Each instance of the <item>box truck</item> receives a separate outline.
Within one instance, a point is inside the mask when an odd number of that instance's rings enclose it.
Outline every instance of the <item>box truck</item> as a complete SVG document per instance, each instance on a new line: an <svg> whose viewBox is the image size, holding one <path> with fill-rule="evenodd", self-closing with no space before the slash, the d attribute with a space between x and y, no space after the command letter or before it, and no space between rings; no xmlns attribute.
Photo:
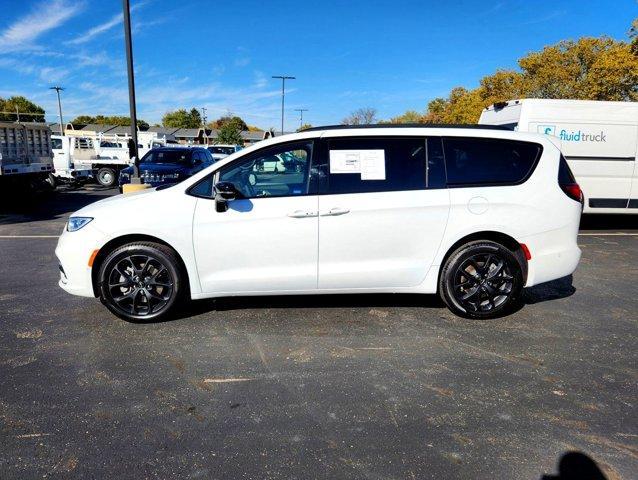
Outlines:
<svg viewBox="0 0 638 480"><path fill-rule="evenodd" d="M638 213L638 168L636 158L638 154L638 102L622 102L540 99L520 99L494 104L484 109L478 124L498 125L524 132L533 132L554 137L584 193L585 198L584 213Z"/></svg>
<svg viewBox="0 0 638 480"><path fill-rule="evenodd" d="M19 191L38 189L46 185L47 180L54 171L50 129L46 124L30 123L7 122L1 121L0 126L0 186L4 189L11 186L18 187Z"/></svg>

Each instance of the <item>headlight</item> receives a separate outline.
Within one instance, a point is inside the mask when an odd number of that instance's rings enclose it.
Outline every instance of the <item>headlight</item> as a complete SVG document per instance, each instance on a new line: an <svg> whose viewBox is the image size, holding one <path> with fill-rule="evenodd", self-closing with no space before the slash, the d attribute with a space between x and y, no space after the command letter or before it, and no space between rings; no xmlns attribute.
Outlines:
<svg viewBox="0 0 638 480"><path fill-rule="evenodd" d="M79 230L92 221L94 219L91 217L70 217L67 224L67 231L72 232Z"/></svg>

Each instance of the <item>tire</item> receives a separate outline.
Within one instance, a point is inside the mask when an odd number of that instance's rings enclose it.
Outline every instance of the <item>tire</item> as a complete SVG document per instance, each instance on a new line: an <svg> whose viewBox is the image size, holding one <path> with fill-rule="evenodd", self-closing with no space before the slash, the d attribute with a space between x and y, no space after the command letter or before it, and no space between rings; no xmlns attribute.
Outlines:
<svg viewBox="0 0 638 480"><path fill-rule="evenodd" d="M57 181L54 175L50 173L45 181L48 185L51 190L55 190L57 186Z"/></svg>
<svg viewBox="0 0 638 480"><path fill-rule="evenodd" d="M439 291L442 299L452 312L463 317L477 319L485 319L501 317L510 313L520 306L523 283L523 268L519 256L501 244L491 241L474 241L461 246L449 256L441 272L439 283Z"/></svg>
<svg viewBox="0 0 638 480"><path fill-rule="evenodd" d="M186 275L175 252L167 246L150 242L136 242L119 247L109 254L102 263L98 276L99 284L100 300L115 315L127 321L139 322L156 321L167 317L185 296L187 289Z"/></svg>
<svg viewBox="0 0 638 480"><path fill-rule="evenodd" d="M118 180L116 172L113 168L106 167L102 167L97 171L96 178L97 182L101 185L108 188L112 187L116 184Z"/></svg>

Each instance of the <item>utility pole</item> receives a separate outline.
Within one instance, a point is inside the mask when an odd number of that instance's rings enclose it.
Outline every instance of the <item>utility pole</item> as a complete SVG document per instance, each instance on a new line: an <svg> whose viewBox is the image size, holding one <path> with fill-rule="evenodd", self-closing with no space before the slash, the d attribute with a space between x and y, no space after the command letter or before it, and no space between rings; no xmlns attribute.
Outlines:
<svg viewBox="0 0 638 480"><path fill-rule="evenodd" d="M137 126L136 109L135 90L132 46L130 12L130 4L129 0L122 0L123 10L124 29L125 39L125 47L127 63L128 79L129 99L131 126L131 130L132 144L129 149L134 155L134 160L133 173L131 180L131 184L140 184L139 171L139 158L138 151Z"/></svg>
<svg viewBox="0 0 638 480"><path fill-rule="evenodd" d="M58 103L59 119L60 135L64 137L64 130L63 123L62 110L60 96L60 91L64 90L64 88L60 86L54 86L49 89L56 90Z"/></svg>
<svg viewBox="0 0 638 480"><path fill-rule="evenodd" d="M285 85L285 81L288 80L296 79L296 77L290 76L272 76L272 78L277 79L281 79L282 81L282 93L281 122L281 133L283 136L284 130L284 113Z"/></svg>
<svg viewBox="0 0 638 480"><path fill-rule="evenodd" d="M300 112L300 130L303 125L303 113L304 111L308 111L308 109L298 108L300 109L293 109L296 111Z"/></svg>
<svg viewBox="0 0 638 480"><path fill-rule="evenodd" d="M15 106L17 119L16 118L17 123L20 123L20 115L18 106L17 105Z"/></svg>

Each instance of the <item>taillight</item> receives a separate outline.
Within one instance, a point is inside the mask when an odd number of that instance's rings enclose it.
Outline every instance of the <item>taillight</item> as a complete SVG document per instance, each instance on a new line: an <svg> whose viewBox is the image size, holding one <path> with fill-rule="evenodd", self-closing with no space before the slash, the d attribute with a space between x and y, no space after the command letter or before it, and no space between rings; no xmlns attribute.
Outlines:
<svg viewBox="0 0 638 480"><path fill-rule="evenodd" d="M582 191L575 179L564 156L561 153L559 164L558 182L560 187L568 197L584 205L584 196Z"/></svg>
<svg viewBox="0 0 638 480"><path fill-rule="evenodd" d="M567 196L574 200L580 202L582 205L584 202L584 198L583 193L580 187L577 183L566 184L560 185L561 188Z"/></svg>

